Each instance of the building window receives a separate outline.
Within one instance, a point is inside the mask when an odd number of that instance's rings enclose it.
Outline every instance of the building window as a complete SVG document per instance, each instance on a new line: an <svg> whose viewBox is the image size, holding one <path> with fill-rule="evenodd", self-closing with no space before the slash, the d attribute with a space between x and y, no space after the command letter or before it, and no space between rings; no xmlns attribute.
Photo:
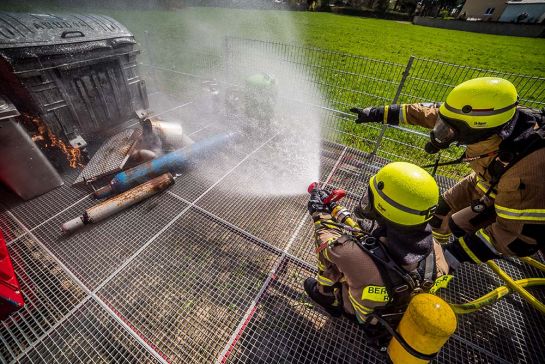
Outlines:
<svg viewBox="0 0 545 364"><path fill-rule="evenodd" d="M496 8L487 8L484 14L485 15L492 15L495 9Z"/></svg>

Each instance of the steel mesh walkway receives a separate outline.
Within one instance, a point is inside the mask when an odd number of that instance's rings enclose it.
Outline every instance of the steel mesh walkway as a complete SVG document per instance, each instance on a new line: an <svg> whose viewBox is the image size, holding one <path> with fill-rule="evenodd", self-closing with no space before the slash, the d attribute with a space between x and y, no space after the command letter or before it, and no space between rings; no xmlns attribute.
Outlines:
<svg viewBox="0 0 545 364"><path fill-rule="evenodd" d="M65 186L24 204L5 191L0 194L4 206L0 213L0 225L5 234L27 304L25 308L0 324L0 362L57 363L93 362L252 363L381 363L386 361L380 352L366 345L361 329L344 319L333 320L307 300L301 285L306 277L315 274L315 257L312 251L312 225L306 211L306 192L291 196L245 196L235 182L260 183L259 165L274 143L287 135L280 133L262 136L233 149L231 158L213 154L206 164L195 166L178 178L171 189L106 220L69 236L61 235L60 224L94 203L86 189L69 187L78 173L65 173ZM545 318L515 295L496 305L460 318L458 331L442 351L437 363L536 363L545 358ZM331 113L324 117L320 178L327 188L345 188L350 192L344 203L352 208L366 186L369 176L388 160L373 156L343 144L335 127L344 116ZM501 284L486 267L464 266L443 295L450 300L462 302L476 297ZM187 117L195 106L157 93L154 100L177 117ZM196 140L215 133L216 124L207 119L187 122L186 131ZM505 261L502 265L513 277L539 276L536 270ZM444 178L439 181L444 190L454 181Z"/></svg>

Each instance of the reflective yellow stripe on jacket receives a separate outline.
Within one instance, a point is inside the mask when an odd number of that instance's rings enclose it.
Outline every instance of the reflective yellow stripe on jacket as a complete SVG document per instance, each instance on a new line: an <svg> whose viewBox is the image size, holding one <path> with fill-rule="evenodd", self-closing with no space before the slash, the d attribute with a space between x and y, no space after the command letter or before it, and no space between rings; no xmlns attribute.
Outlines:
<svg viewBox="0 0 545 364"><path fill-rule="evenodd" d="M399 117L400 117L399 124L406 124L407 122L407 105L405 104L401 104L400 107L401 111Z"/></svg>
<svg viewBox="0 0 545 364"><path fill-rule="evenodd" d="M446 239L450 238L451 235L452 237L452 233L443 234L435 231L432 231L432 236L438 238L442 239Z"/></svg>
<svg viewBox="0 0 545 364"><path fill-rule="evenodd" d="M328 278L319 274L316 277L317 283L323 286L332 286L337 282L335 282Z"/></svg>
<svg viewBox="0 0 545 364"><path fill-rule="evenodd" d="M498 216L506 219L515 220L523 220L532 221L545 222L545 209L516 209L504 207L497 204L495 204L495 209Z"/></svg>
<svg viewBox="0 0 545 364"><path fill-rule="evenodd" d="M320 271L324 271L327 267L319 260L317 262L317 266Z"/></svg>
<svg viewBox="0 0 545 364"><path fill-rule="evenodd" d="M490 186L482 177L478 176L477 177L477 186L482 192L486 193L490 187ZM489 193L489 197L496 199L496 191L495 189L491 189L493 190Z"/></svg>
<svg viewBox="0 0 545 364"><path fill-rule="evenodd" d="M435 231L432 231L432 236L437 242L441 244L445 244L448 243L449 240L452 235L452 233L443 234Z"/></svg>
<svg viewBox="0 0 545 364"><path fill-rule="evenodd" d="M366 319L366 315L367 315L373 312L373 308L370 308L365 306L358 302L351 293L349 289L349 298L355 311L356 317L359 323L364 323Z"/></svg>

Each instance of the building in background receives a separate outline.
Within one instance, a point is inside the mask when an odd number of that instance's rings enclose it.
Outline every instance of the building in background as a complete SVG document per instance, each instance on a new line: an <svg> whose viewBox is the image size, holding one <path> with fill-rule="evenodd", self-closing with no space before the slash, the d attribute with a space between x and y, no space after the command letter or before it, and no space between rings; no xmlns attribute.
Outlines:
<svg viewBox="0 0 545 364"><path fill-rule="evenodd" d="M505 9L498 21L505 22L530 23L545 23L545 0L519 0L517 1L508 1Z"/></svg>
<svg viewBox="0 0 545 364"><path fill-rule="evenodd" d="M507 0L467 0L464 5L460 12L459 17L466 20L471 21L498 21L504 10L507 6Z"/></svg>

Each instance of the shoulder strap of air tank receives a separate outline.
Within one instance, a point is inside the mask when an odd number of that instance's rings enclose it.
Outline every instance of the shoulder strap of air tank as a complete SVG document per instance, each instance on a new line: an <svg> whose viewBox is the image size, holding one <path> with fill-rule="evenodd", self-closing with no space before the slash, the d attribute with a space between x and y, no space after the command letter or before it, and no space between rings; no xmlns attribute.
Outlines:
<svg viewBox="0 0 545 364"><path fill-rule="evenodd" d="M487 196L497 185L502 175L504 174L519 161L535 151L540 149L545 148L545 108L539 112L539 116L540 120L537 120L538 127L530 135L534 137L528 139L526 146L520 151L515 151L504 148L500 144L500 151L497 158L493 161L494 167L488 169L492 176L492 178L489 189L486 194ZM502 160L502 156L507 156L506 160Z"/></svg>
<svg viewBox="0 0 545 364"><path fill-rule="evenodd" d="M436 267L435 252L433 246L432 249L427 257L421 261L422 268L423 274L423 280L420 285L427 291L432 287L437 275L436 271Z"/></svg>
<svg viewBox="0 0 545 364"><path fill-rule="evenodd" d="M374 262L375 262L391 298L397 295L412 291L416 286L413 277L396 264L376 238L368 237L362 240L360 239L356 239L357 245L372 258Z"/></svg>

